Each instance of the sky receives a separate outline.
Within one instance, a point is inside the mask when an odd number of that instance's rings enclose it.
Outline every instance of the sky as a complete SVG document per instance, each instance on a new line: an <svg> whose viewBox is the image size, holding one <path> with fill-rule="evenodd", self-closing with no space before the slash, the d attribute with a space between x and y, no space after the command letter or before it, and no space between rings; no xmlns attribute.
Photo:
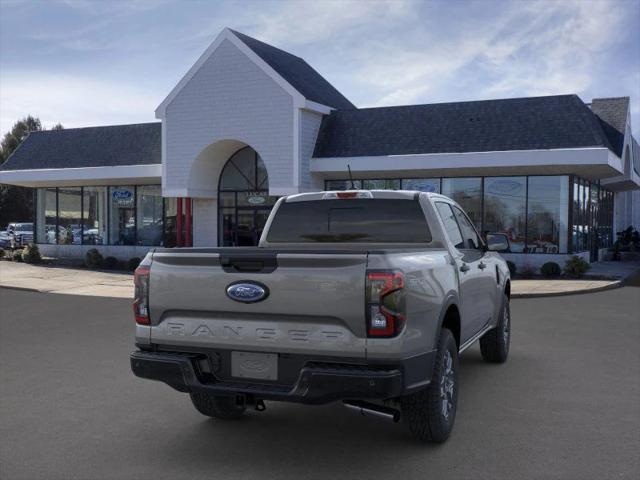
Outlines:
<svg viewBox="0 0 640 480"><path fill-rule="evenodd" d="M66 128L154 121L154 110L224 27L230 27L302 57L358 107L398 105L576 93L586 102L596 97L631 96L633 134L640 139L640 0L468 1L371 1L295 0L289 1L107 0L0 0L0 133L7 131L16 120L30 114L39 117L47 129L60 121Z"/></svg>

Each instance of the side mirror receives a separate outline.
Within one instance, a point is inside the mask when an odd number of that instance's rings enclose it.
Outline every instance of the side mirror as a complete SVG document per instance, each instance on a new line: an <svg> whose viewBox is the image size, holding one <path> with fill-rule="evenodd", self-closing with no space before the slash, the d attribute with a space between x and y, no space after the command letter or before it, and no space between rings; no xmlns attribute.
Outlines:
<svg viewBox="0 0 640 480"><path fill-rule="evenodd" d="M510 244L507 235L500 233L488 233L486 237L487 250L491 251L502 252L510 252Z"/></svg>

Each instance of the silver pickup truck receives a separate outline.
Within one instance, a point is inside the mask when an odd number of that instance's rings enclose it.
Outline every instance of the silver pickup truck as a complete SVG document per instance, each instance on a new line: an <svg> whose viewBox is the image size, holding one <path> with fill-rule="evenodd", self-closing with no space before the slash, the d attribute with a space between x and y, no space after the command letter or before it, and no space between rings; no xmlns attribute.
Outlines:
<svg viewBox="0 0 640 480"><path fill-rule="evenodd" d="M459 205L443 195L408 191L353 191L298 194L279 199L272 211L257 248L206 248L158 249L149 253L135 272L136 351L131 354L131 368L138 377L162 381L181 392L188 392L196 409L204 415L222 419L238 418L249 405L260 411L265 409L264 399L317 404L340 401L356 411L398 421L402 415L412 434L419 440L441 442L447 438L454 424L458 392L458 354L478 340L484 360L501 363L507 359L510 336L510 275L505 261L495 252L509 249L506 235L490 234L483 240Z"/></svg>

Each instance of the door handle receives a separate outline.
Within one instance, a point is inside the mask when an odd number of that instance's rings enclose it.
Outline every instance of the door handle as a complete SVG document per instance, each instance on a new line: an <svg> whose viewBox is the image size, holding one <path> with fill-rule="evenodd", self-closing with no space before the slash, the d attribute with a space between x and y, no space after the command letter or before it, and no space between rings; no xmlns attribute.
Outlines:
<svg viewBox="0 0 640 480"><path fill-rule="evenodd" d="M481 270L483 270L488 266L482 262L480 262L478 266Z"/></svg>
<svg viewBox="0 0 640 480"><path fill-rule="evenodd" d="M470 268L466 263L459 267L461 272L466 272L470 270Z"/></svg>

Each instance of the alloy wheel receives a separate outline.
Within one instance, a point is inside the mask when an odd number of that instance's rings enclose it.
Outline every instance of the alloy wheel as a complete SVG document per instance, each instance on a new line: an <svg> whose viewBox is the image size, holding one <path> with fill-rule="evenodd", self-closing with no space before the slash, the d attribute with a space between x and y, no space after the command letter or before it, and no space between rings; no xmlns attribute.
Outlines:
<svg viewBox="0 0 640 480"><path fill-rule="evenodd" d="M448 349L445 353L444 362L444 371L441 378L440 385L441 407L442 415L448 420L453 407L453 401L455 385L455 374L453 366L453 358L451 353Z"/></svg>

